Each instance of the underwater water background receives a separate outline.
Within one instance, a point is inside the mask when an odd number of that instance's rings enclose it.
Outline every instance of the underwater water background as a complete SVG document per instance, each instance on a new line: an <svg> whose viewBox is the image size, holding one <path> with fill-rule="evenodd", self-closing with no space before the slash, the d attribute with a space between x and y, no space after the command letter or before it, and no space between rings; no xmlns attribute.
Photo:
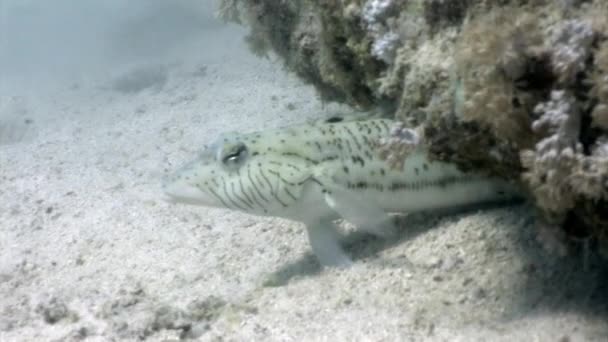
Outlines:
<svg viewBox="0 0 608 342"><path fill-rule="evenodd" d="M256 57L246 48L246 29L216 19L217 2L201 0L108 0L0 0L0 341L221 340L328 340L499 341L503 340L574 341L604 341L608 335L608 277L595 258L564 259L544 253L536 240L534 211L526 204L494 207L457 213L423 213L402 217L400 236L387 242L356 233L345 223L346 247L356 263L348 269L323 269L315 262L301 224L276 218L261 218L227 210L174 205L162 201L161 178L192 157L224 131L250 132L354 113L353 108L320 101L313 88L285 70L275 55Z"/></svg>

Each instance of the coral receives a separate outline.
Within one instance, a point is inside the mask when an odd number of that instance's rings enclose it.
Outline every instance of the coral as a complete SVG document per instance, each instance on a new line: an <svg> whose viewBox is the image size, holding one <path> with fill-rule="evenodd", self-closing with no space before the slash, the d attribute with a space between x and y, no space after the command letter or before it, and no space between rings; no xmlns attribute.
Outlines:
<svg viewBox="0 0 608 342"><path fill-rule="evenodd" d="M399 36L392 32L387 32L376 39L373 43L371 52L373 56L379 59L388 64L392 63L395 57L395 50L398 45L399 41Z"/></svg>
<svg viewBox="0 0 608 342"><path fill-rule="evenodd" d="M390 17L390 12L395 12L398 8L398 1L390 0L368 0L363 7L361 15L362 19L370 26L369 29L373 31L377 31L382 30L378 27L389 15Z"/></svg>
<svg viewBox="0 0 608 342"><path fill-rule="evenodd" d="M537 143L534 152L527 150L522 153L522 164L527 170L523 175L524 180L534 189L537 203L544 209L551 213L564 213L573 207L575 199L570 196L573 190L568 179L578 164L578 157L582 151L582 146L578 141L578 132L580 128L580 111L576 106L576 100L572 95L562 91L553 91L550 100L537 106L534 112L540 117L532 123L533 129L536 133L547 137Z"/></svg>
<svg viewBox="0 0 608 342"><path fill-rule="evenodd" d="M450 68L453 62L453 49L445 47L453 40L454 34L439 35L427 39L423 38L425 33L420 31L418 39L421 41L416 43L414 38L410 39L411 46L405 46L400 49L396 61L398 67L391 70L382 80L380 91L390 90L396 94L399 100L396 107L394 116L412 126L418 126L431 118L438 117L452 111L453 105L451 89L453 82L451 75Z"/></svg>
<svg viewBox="0 0 608 342"><path fill-rule="evenodd" d="M396 48L400 45L400 39L399 35L392 31L388 24L388 19L397 15L399 7L399 1L391 0L368 0L363 7L361 13L362 18L372 39L371 53L375 57L388 64L392 64L395 57Z"/></svg>
<svg viewBox="0 0 608 342"><path fill-rule="evenodd" d="M224 0L219 3L218 15L223 21L238 23L238 24L242 23L241 18L241 10L239 6L239 0Z"/></svg>
<svg viewBox="0 0 608 342"><path fill-rule="evenodd" d="M506 142L520 152L520 168L508 158L511 167L499 175L516 180L517 174L509 171L520 170L523 183L527 186L544 222L539 224L544 240L550 240L546 232L553 232L556 241L569 236L577 237L590 236L605 242L608 229L605 219L600 219L596 213L605 203L608 185L607 157L602 151L606 148L601 137L607 133L601 131L605 117L602 96L601 52L603 44L594 55L594 46L602 33L596 30L589 9L575 19L559 20L565 14L550 7L508 7L491 10L492 15L480 16L465 24L457 49L456 65L462 84L456 88L456 113L465 120L489 127L496 140ZM459 145L453 149L458 158L449 158L466 167L477 158L467 151L466 139L455 137ZM477 151L483 154L481 166L485 171L492 171L491 154ZM519 11L516 23L512 26L510 18ZM591 75L593 86L591 90L586 83ZM588 68L593 59L595 68Z"/></svg>
<svg viewBox="0 0 608 342"><path fill-rule="evenodd" d="M608 41L604 41L597 50L594 61L595 71L592 77L593 86L590 92L593 97L597 99L597 103L592 112L593 125L604 130L608 130Z"/></svg>
<svg viewBox="0 0 608 342"><path fill-rule="evenodd" d="M595 34L590 21L574 20L563 21L560 25L554 26L550 41L550 53L552 57L552 66L556 75L558 75L561 83L568 84L572 83L577 75L585 69L585 65L591 53L591 45L594 40Z"/></svg>
<svg viewBox="0 0 608 342"><path fill-rule="evenodd" d="M561 224L565 223L572 214L579 212L578 219L588 224L571 225L568 229L572 236L595 236L601 239L604 243L608 243L608 223L605 218L598 220L598 209L608 201L608 145L606 139L599 139L592 148L590 155L586 154L583 144L579 140L583 112L578 107L576 97L564 91L553 91L550 100L537 106L535 113L540 116L533 122L533 130L546 137L537 143L534 151L527 150L522 152L522 163L526 169L522 177L532 188L537 205L542 209L546 219L555 224L554 229L558 231Z"/></svg>
<svg viewBox="0 0 608 342"><path fill-rule="evenodd" d="M382 139L379 142L379 153L381 157L386 160L393 169L403 170L405 159L412 153L418 149L422 142L421 135L417 130L406 127L402 122L396 122L392 128L391 126L390 136Z"/></svg>
<svg viewBox="0 0 608 342"><path fill-rule="evenodd" d="M360 0L320 1L222 0L221 12L227 17L250 26L249 45L258 53L274 52L283 60L286 67L314 86L322 100L342 102L366 111L378 111L403 122L380 145L383 155L396 166L416 145L423 144L434 159L456 163L462 170L472 170L518 182L525 186L539 213L539 233L545 241L562 241L571 237L589 237L608 245L608 20L608 2L601 0L570 1L486 0Z"/></svg>
<svg viewBox="0 0 608 342"><path fill-rule="evenodd" d="M430 0L424 2L424 13L425 19L429 26L435 30L437 30L447 25L458 25L465 19L469 6L474 2L470 0Z"/></svg>
<svg viewBox="0 0 608 342"><path fill-rule="evenodd" d="M491 176L495 176L506 179L517 180L522 170L517 149L491 134L490 129L475 122L465 122L452 115L446 115L436 119L430 124L425 125L424 132L424 139L432 157L441 161L457 163L463 171L477 171Z"/></svg>
<svg viewBox="0 0 608 342"><path fill-rule="evenodd" d="M600 128L604 130L608 130L608 104L604 103L598 103L595 107L592 113L592 117L594 126Z"/></svg>
<svg viewBox="0 0 608 342"><path fill-rule="evenodd" d="M525 147L532 142L527 138L531 137L529 112L533 109L535 101L541 95L545 83L549 81L540 48L542 42L540 24L534 15L527 13L525 8L516 8L509 7L495 9L489 14L472 20L465 24L457 45L455 66L461 83L464 101L456 103L456 113L467 121L474 121L490 127L496 135Z"/></svg>
<svg viewBox="0 0 608 342"><path fill-rule="evenodd" d="M356 1L314 3L307 1L279 1L269 0L236 2L232 0L222 0L220 7L223 18L244 22L252 28L246 40L251 50L258 55L264 55L270 50L280 56L288 70L292 70L305 81L315 86L322 100L345 102L362 109L369 109L374 103L372 87L373 76L379 73L381 61L372 56L370 46L371 42L360 16L361 10ZM379 43L379 53L386 53L392 43L390 34Z"/></svg>

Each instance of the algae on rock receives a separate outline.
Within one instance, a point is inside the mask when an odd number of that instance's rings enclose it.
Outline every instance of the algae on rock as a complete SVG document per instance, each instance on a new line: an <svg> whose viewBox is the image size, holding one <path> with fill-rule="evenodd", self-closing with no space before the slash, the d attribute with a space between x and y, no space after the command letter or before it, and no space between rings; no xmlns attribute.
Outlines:
<svg viewBox="0 0 608 342"><path fill-rule="evenodd" d="M326 1L222 0L221 13L225 18L242 22L251 28L248 41L254 52L261 54L272 52L279 56L286 67L314 86L322 100L342 102L362 110L379 111L415 127L435 158L457 163L462 169L472 169L508 179L525 186L544 220L542 234L549 232L566 243L569 237L593 239L608 247L608 15L608 4L601 0L574 1L478 0L359 0ZM400 144L392 144L382 151L390 158L390 148L403 149Z"/></svg>

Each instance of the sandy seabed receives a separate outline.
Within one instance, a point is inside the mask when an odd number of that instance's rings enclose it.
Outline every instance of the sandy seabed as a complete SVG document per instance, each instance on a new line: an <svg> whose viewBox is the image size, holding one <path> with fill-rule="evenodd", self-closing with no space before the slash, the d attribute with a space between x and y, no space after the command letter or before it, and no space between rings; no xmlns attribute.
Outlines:
<svg viewBox="0 0 608 342"><path fill-rule="evenodd" d="M254 57L245 49L240 28L216 26L163 59L109 71L92 79L84 77L43 87L37 84L2 84L0 114L0 341L111 341L134 340L167 341L181 339L248 341L356 340L411 341L608 341L608 273L595 258L561 258L545 253L537 242L533 211L524 204L446 215L432 213L408 215L401 218L401 232L395 241L381 241L345 228L347 248L356 263L346 270L322 269L314 261L302 225L279 219L254 217L224 210L169 204L161 200L159 185L163 175L188 160L221 132L267 129L348 112L347 108L320 103L311 88L285 72L271 55L267 60Z"/></svg>

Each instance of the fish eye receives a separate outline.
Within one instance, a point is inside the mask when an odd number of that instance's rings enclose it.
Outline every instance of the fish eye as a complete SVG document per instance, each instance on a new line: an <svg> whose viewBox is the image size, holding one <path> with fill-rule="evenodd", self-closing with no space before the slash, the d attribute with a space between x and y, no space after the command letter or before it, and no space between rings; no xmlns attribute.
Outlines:
<svg viewBox="0 0 608 342"><path fill-rule="evenodd" d="M240 142L230 147L223 151L224 152L221 160L224 165L230 167L237 167L244 161L247 156L248 152L247 148L245 144Z"/></svg>

